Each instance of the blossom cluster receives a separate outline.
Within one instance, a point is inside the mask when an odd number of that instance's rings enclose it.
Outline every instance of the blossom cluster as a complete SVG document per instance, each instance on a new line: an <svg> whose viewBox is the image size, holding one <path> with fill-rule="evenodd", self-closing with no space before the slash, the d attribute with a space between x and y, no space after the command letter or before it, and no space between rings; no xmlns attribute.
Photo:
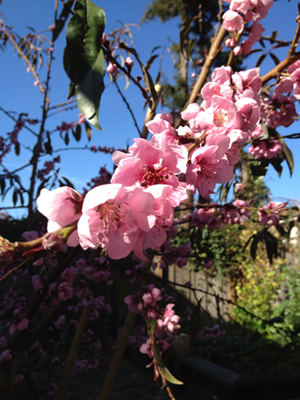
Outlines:
<svg viewBox="0 0 300 400"><path fill-rule="evenodd" d="M190 104L181 114L184 125L174 129L172 113L159 114L146 125L152 134L150 142L142 138L134 139L134 143L127 152L116 151L113 156L113 160L117 167L111 179L111 183L92 188L84 197L72 189L65 187L50 191L43 189L37 201L39 211L49 219L48 231L52 232L78 220L77 230L69 237L68 244L72 246L79 244L85 249L99 247L105 249L110 257L114 259L124 258L133 251L140 260L146 260L143 250L148 248L159 250L167 238L165 229L173 224L174 208L187 198L187 190L194 194L198 191L202 197L208 198L218 183L225 183L232 179L234 166L239 160L240 148L256 129L260 118L260 109L258 98L261 86L258 68L234 74L230 67L215 68L212 74L212 81L204 86L201 92L203 100L202 104Z"/></svg>
<svg viewBox="0 0 300 400"><path fill-rule="evenodd" d="M260 40L265 29L259 22L259 21L267 16L268 11L272 6L274 2L273 0L224 0L225 2L230 4L229 10L224 13L223 17L223 27L234 35L225 41L226 45L233 48L235 55L249 54L253 45ZM244 41L239 46L236 39L236 33L243 33L246 24L254 21L249 29L249 34L248 39L242 40Z"/></svg>

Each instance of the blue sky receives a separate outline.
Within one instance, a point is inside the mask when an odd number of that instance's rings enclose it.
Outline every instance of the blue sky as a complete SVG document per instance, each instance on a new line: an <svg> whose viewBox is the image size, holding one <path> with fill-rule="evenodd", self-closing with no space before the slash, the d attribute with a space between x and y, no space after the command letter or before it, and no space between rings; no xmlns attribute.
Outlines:
<svg viewBox="0 0 300 400"><path fill-rule="evenodd" d="M25 64L8 46L5 53L1 53L0 98L0 106L9 111L27 112L30 118L41 118L41 95L35 86L33 77L26 72ZM106 75L105 80L107 87L103 94L100 109L100 123L103 131L93 130L93 136L89 145L121 147L125 147L127 143L131 144L137 133L128 110L113 86L109 84L109 79ZM0 10L6 17L6 25L14 25L17 32L21 35L28 33L27 26L32 26L38 31L46 29L53 23L53 15L54 1L47 0L3 0ZM113 166L110 155L105 156L101 153L94 154L89 151L62 151L61 174L71 180L79 191L92 177L96 176L101 166L106 165L110 171ZM144 63L149 59L152 49L156 46L170 46L171 41L178 41L178 21L174 20L165 24L155 21L132 29L136 49ZM104 8L107 22L105 32L108 33L125 23L138 25L148 0L104 0L100 1L94 0L95 4ZM285 198L300 200L300 174L299 157L300 143L296 140L290 140L286 143L291 147L295 158L295 171L293 177L289 178L288 169L284 168L282 179L278 179L276 172L269 171L266 182L271 189L274 199ZM279 30L278 39L291 39L296 28L295 19L297 11L297 1L280 0L276 2L268 17L262 22L266 28L265 35L271 35L272 31ZM54 54L55 60L51 76L51 105L66 101L69 81L62 67L62 56L65 43L64 31L57 41ZM125 95L133 110L140 127L142 127L145 115L143 111L144 102L136 88L130 85ZM52 131L63 121L70 122L77 119L79 111L76 109L56 115L48 119L46 129ZM9 155L5 160L10 171L28 161L29 152L22 148L20 157ZM1 133L4 136L13 129L14 122L0 111ZM33 137L26 129L20 132L20 140L30 147L34 144ZM172 59L166 51L162 68L170 75L173 71ZM291 127L279 129L283 135L300 131L298 122ZM55 148L61 148L65 145L56 132L53 138ZM273 61L269 58L262 66L263 73L272 66ZM246 63L248 68L253 67L257 56L253 55ZM287 54L287 48L275 52L280 58ZM159 61L159 57L153 66L153 76L155 77ZM29 176L26 171L21 175L24 185ZM119 84L121 88L125 88L126 83L124 78ZM70 146L76 146L75 140L70 136ZM42 80L46 71L45 67L40 70ZM88 143L85 137L79 145L84 146ZM8 195L5 205L9 204L12 195ZM136 75L141 73L135 66L133 71Z"/></svg>

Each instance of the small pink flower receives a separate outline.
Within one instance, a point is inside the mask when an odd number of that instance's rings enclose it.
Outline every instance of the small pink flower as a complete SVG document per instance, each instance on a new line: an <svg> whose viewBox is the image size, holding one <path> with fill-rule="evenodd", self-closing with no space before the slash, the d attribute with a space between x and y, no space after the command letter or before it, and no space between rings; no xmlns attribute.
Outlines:
<svg viewBox="0 0 300 400"><path fill-rule="evenodd" d="M244 28L244 21L241 15L236 12L236 11L229 10L224 13L223 17L223 24L224 28L228 31L235 31L242 32Z"/></svg>

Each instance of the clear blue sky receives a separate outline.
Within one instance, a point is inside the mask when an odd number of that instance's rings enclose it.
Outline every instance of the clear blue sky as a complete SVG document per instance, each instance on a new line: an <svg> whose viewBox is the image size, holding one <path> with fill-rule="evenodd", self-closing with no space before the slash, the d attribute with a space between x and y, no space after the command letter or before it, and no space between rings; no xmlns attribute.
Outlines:
<svg viewBox="0 0 300 400"><path fill-rule="evenodd" d="M27 112L30 118L41 118L41 94L33 84L34 80L31 75L27 73L24 61L19 59L9 45L5 53L1 53L0 98L0 106L9 111ZM137 133L128 110L113 86L109 84L109 79L107 75L105 81L108 86L103 95L100 108L100 116L101 132L94 130L90 144L104 146L125 147L127 143L131 144ZM14 25L17 32L22 35L28 32L26 26L32 26L38 31L48 28L53 22L53 0L3 0L0 10L7 17L6 25ZM96 154L86 151L62 152L61 174L69 178L78 190L82 189L90 178L96 176L101 166L106 165L110 171L113 166L110 155ZM139 29L132 27L136 48L144 64L150 56L151 50L156 46L170 46L171 41L178 41L178 21L174 20L165 24L154 22L142 25ZM107 24L105 31L108 33L120 26L120 22L138 24L148 1L144 0L94 0L95 4L103 7L106 13ZM286 142L293 151L296 165L294 175L291 179L286 167L280 180L272 170L267 176L267 182L275 200L280 197L300 200L300 173L299 158L300 142L295 140ZM271 34L273 30L279 30L278 39L291 39L296 28L295 19L297 8L296 1L281 0L276 2L268 17L264 22L266 29L265 35ZM52 71L51 90L51 105L66 101L69 81L62 67L62 56L65 43L64 31L56 42L54 67ZM127 99L131 105L141 128L144 120L143 101L138 90L131 85L125 93ZM79 110L75 109L52 117L48 120L46 128L51 131L63 121L70 122L77 119ZM28 160L28 152L22 148L19 158L11 155L5 159L11 171ZM0 111L1 133L4 136L13 129L13 122ZM20 139L30 147L33 143L31 135L27 130L21 130ZM164 59L164 70L172 74L172 61L167 52ZM282 128L280 131L283 135L300 131L298 122L288 129ZM57 133L54 142L55 147L65 147ZM262 65L263 72L272 65L272 59ZM246 63L249 68L254 66L255 60L254 56ZM275 53L280 56L287 54L287 48ZM29 174L25 172L21 175L24 185ZM159 63L158 58L152 72L154 77ZM76 145L75 140L70 136L70 147ZM85 137L80 143L81 147L88 143ZM8 195L5 205L9 204L12 195ZM125 87L125 79L119 82L121 87ZM45 66L40 72L42 77L46 70ZM141 74L136 67L135 74Z"/></svg>

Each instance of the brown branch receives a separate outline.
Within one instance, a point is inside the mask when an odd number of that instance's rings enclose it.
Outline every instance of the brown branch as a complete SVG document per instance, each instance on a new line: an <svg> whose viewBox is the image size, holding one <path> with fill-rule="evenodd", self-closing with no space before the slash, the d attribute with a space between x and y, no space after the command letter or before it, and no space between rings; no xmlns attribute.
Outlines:
<svg viewBox="0 0 300 400"><path fill-rule="evenodd" d="M34 154L31 161L32 165L32 171L30 179L29 197L28 206L28 229L32 229L33 219L33 214L34 192L36 180L37 168L40 155L41 146L45 123L48 115L50 101L48 97L49 86L50 78L50 74L53 58L53 52L50 52L49 56L49 60L47 68L47 74L44 93L43 91L44 97L42 111L42 118L41 123ZM58 0L55 0L54 15L54 21L58 20L57 19ZM54 30L52 33L51 47L54 48Z"/></svg>
<svg viewBox="0 0 300 400"><path fill-rule="evenodd" d="M212 44L203 66L199 75L196 83L193 88L186 106L192 103L196 102L201 90L205 83L211 67L214 60L220 50L221 44L227 32L222 25L219 31Z"/></svg>
<svg viewBox="0 0 300 400"><path fill-rule="evenodd" d="M8 36L12 43L14 47L18 53L24 60L27 66L29 67L37 82L41 92L44 94L45 94L45 90L40 81L39 77L34 69L32 65L23 52L22 52L14 38L5 28L3 24L2 25L2 31Z"/></svg>
<svg viewBox="0 0 300 400"><path fill-rule="evenodd" d="M300 59L300 53L295 51L299 41L300 35L300 21L299 19L300 15L300 11L299 14L297 18L296 17L297 28L290 48L287 57L280 63L274 68L266 74L261 78L262 84L263 85L268 82L268 81L277 77L279 73L280 73L291 65L299 59Z"/></svg>

